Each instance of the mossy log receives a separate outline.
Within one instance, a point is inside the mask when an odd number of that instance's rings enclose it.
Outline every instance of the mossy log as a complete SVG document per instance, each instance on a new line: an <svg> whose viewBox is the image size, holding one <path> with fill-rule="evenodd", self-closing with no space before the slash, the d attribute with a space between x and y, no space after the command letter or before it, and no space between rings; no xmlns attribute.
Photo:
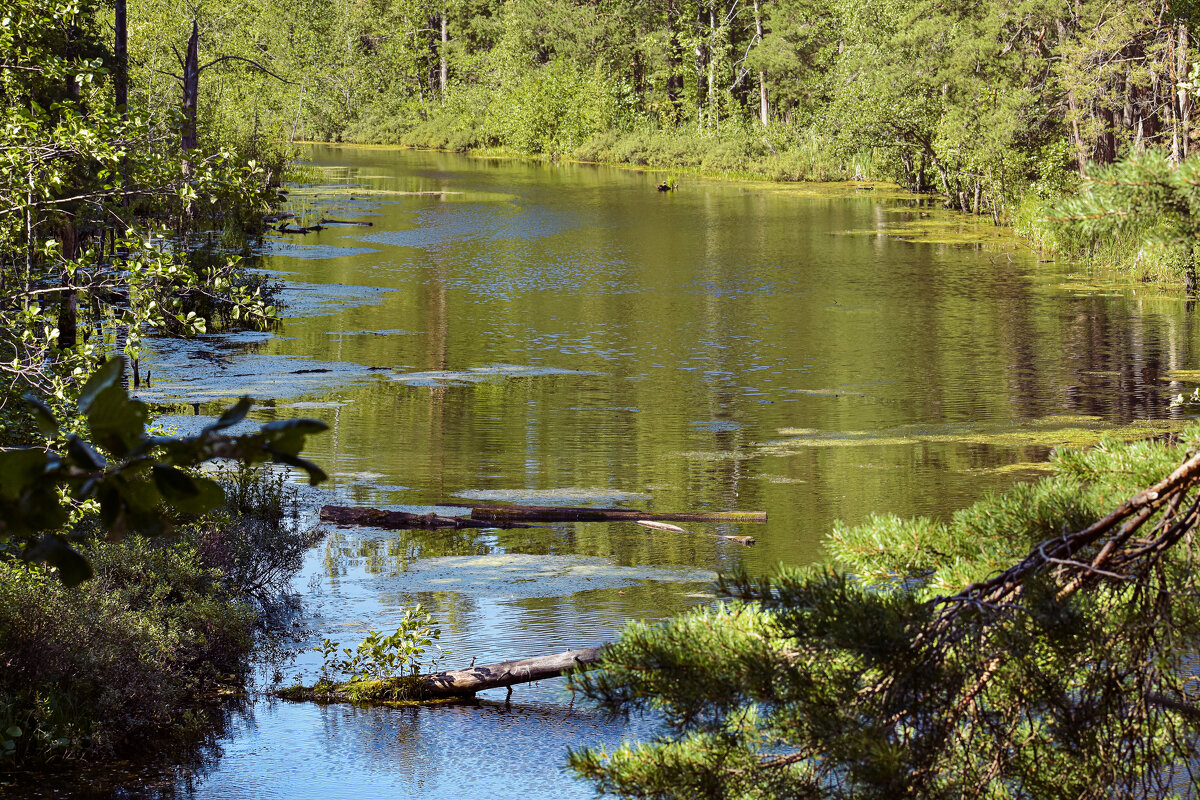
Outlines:
<svg viewBox="0 0 1200 800"><path fill-rule="evenodd" d="M421 515L404 512L367 508L327 505L321 508L320 517L321 521L340 525L354 525L375 527L390 530L461 528L495 528L528 527L520 524L488 522L483 522L465 517L451 517L430 513Z"/></svg>
<svg viewBox="0 0 1200 800"><path fill-rule="evenodd" d="M535 506L472 506L470 517L444 516L433 513L418 514L380 509L326 505L321 510L320 517L322 521L341 525L360 525L394 530L409 529L470 528L503 528L528 527L525 523L552 522L608 522L619 521L642 522L719 522L760 524L767 521L767 513L758 511L742 512L654 513L636 510L620 509Z"/></svg>
<svg viewBox="0 0 1200 800"><path fill-rule="evenodd" d="M602 647L592 647L547 655L455 670L369 681L354 681L336 684L325 682L309 687L300 686L279 690L276 694L283 699L326 703L345 702L365 704L378 703L422 703L474 697L476 692L556 677L572 670L591 668L599 659Z"/></svg>

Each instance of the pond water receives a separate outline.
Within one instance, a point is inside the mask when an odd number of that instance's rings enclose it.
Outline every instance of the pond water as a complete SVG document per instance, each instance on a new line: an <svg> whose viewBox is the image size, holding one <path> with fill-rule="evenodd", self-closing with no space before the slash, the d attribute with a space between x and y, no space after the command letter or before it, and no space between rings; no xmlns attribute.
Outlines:
<svg viewBox="0 0 1200 800"><path fill-rule="evenodd" d="M678 534L623 523L558 524L526 530L411 532L340 529L311 554L300 580L312 644L325 637L353 644L369 629L391 630L407 606L420 601L442 624L447 667L534 655L607 642L630 619L658 619L710 598L713 574L741 566L755 573L821 558L822 538L836 519L856 523L872 513L945 515L986 493L1031 477L1054 444L1091 442L1101 430L1168 419L1168 397L1184 388L1172 371L1196 366L1194 319L1178 298L1096 288L980 226L941 213L914 198L846 187L800 187L684 179L675 193L655 192L662 175L580 165L549 165L377 148L319 146L308 155L320 179L294 190L289 207L305 218L349 220L306 235L271 234L261 266L288 283L286 320L277 334L215 338L160 349L142 366L153 373L148 400L189 404L205 415L245 392L259 399L255 420L311 415L331 424L305 453L329 472L338 502L413 510L474 502L615 506L662 511L763 510L766 525L695 524ZM592 796L592 789L563 773L565 749L652 734L652 720L606 720L552 682L481 695L480 705L394 710L259 701L233 718L211 762L176 787L184 795L203 798ZM305 651L285 673L311 683L320 665L317 654ZM745 547L718 535L753 535L757 546Z"/></svg>

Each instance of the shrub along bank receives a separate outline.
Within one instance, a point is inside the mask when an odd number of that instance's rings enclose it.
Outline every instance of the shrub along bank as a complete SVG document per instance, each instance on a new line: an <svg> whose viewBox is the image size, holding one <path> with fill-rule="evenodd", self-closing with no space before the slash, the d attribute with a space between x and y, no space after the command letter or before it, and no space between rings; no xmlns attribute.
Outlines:
<svg viewBox="0 0 1200 800"><path fill-rule="evenodd" d="M217 715L220 694L243 691L257 638L270 634L270 622L287 599L287 583L321 533L297 526L297 491L279 477L241 472L224 481L229 502L222 508L181 528L178 536L153 538L130 536L119 542L96 541L84 550L96 575L76 587L67 587L46 565L0 559L0 718L0 766L9 770L27 769L65 760L93 760L179 746L202 740Z"/></svg>

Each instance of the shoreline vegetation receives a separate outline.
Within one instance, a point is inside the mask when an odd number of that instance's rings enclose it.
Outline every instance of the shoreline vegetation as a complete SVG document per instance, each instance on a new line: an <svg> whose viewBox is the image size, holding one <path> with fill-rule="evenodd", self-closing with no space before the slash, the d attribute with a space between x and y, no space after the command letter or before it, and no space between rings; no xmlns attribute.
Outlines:
<svg viewBox="0 0 1200 800"><path fill-rule="evenodd" d="M248 4L10 0L0 23L0 426L0 778L75 763L99 763L153 746L185 748L209 736L221 699L245 687L252 652L294 608L284 587L317 534L291 522L295 502L281 479L240 473L221 484L196 469L212 457L295 466L317 483L325 474L298 454L320 422L281 419L250 435L227 434L252 408L247 398L194 438L148 431L149 409L130 397L145 336L272 328L279 314L271 291L241 260L277 205L292 141L352 139L714 171L757 171L780 180L840 178L888 180L973 218L1011 223L1041 246L1196 290L1195 243L1200 236L1200 171L1193 120L1197 10L1188 4L1085 0L1072 4L778 0L714 2L487 0L338 4L305 0ZM684 614L665 626L631 625L578 687L611 711L655 709L675 738L570 754L573 768L603 791L645 796L962 796L966 789L1002 796L1160 796L1199 756L1200 724L1186 661L1200 632L1191 538L1200 515L1194 429L1180 443L1147 441L1056 453L1053 477L966 508L947 522L885 518L831 534L837 566L728 580L728 604ZM352 651L326 641L322 652L348 668L399 663L380 634ZM1157 489L1112 513L1115 498L1149 485ZM414 617L410 633L425 648L426 624ZM1182 461L1186 475L1163 481Z"/></svg>
<svg viewBox="0 0 1200 800"><path fill-rule="evenodd" d="M324 473L299 456L306 436L326 428L313 420L284 419L241 435L228 433L253 407L244 399L195 436L174 436L152 424L150 407L129 395L140 383L139 359L145 337L272 329L277 317L274 287L242 261L279 197L284 152L259 154L214 130L196 111L200 61L192 47L179 84L162 84L169 112L134 87L141 51L130 47L126 3L13 0L0 17L0 370L0 738L0 787L69 764L102 766L122 757L165 751L182 759L209 740L230 699L245 691L255 652L279 638L296 607L287 584L319 532L298 525L297 496L281 475L247 471L268 461L296 468L318 483ZM246 470L214 475L200 467L215 460L240 463Z"/></svg>
<svg viewBox="0 0 1200 800"><path fill-rule="evenodd" d="M116 543L85 534L81 547L95 574L76 588L67 587L48 569L22 561L0 560L0 650L6 667L0 679L0 787L28 772L72 762L95 765L130 754L179 756L205 744L229 699L244 696L257 653L286 637L288 627L299 611L299 599L288 591L289 581L301 565L303 554L324 535L321 529L301 524L299 493L284 475L242 468L220 478L228 501L220 508L184 525L171 537L130 536Z"/></svg>

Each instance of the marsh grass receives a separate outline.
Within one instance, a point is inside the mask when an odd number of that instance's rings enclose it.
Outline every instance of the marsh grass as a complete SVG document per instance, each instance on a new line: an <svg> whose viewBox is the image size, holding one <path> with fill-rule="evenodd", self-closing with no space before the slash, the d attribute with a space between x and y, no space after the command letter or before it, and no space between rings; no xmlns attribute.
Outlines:
<svg viewBox="0 0 1200 800"><path fill-rule="evenodd" d="M1145 284L1182 285L1187 252L1183 246L1154 242L1161 222L1146 221L1128 225L1119 232L1100 237L1087 234L1057 223L1054 198L1046 199L1030 193L1018 207L1013 219L1013 229L1037 250L1047 256L1079 261L1101 276L1126 279Z"/></svg>

